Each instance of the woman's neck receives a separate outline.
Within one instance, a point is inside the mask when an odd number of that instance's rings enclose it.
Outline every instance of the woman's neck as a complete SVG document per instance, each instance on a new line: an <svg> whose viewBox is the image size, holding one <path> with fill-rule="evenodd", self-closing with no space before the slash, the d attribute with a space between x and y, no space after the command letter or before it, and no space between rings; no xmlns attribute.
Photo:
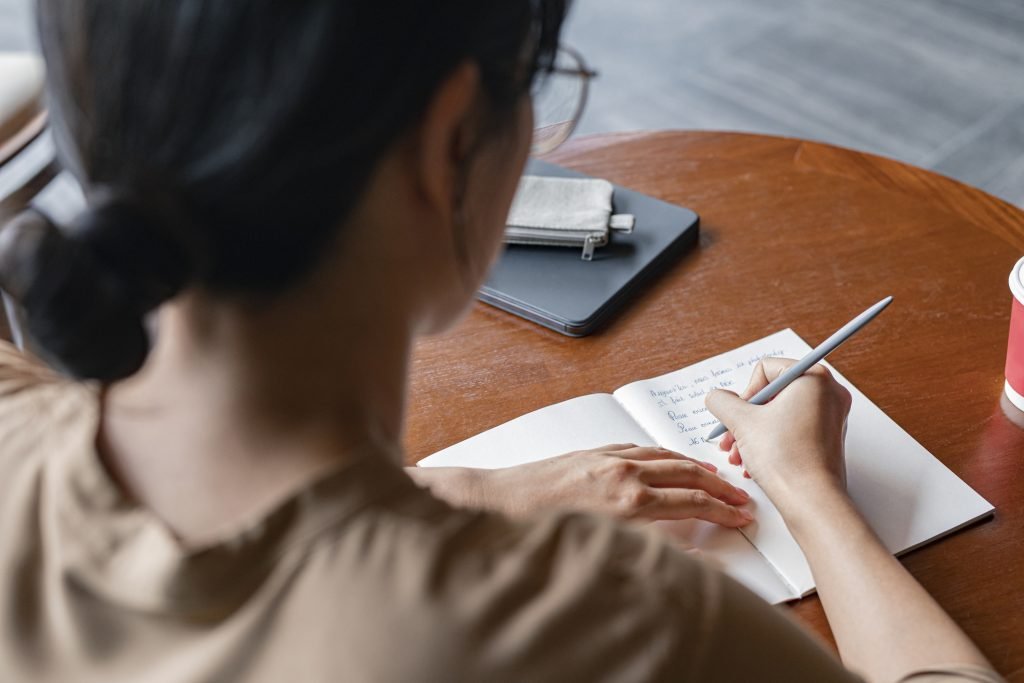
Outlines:
<svg viewBox="0 0 1024 683"><path fill-rule="evenodd" d="M396 454L401 440L407 367L412 335L402 310L388 315L371 301L357 301L341 315L337 303L306 301L301 305L227 306L198 295L189 295L160 312L158 342L142 373L111 389L105 398L100 447L107 465L123 486L185 539L198 543L239 527L316 478L369 450Z"/></svg>

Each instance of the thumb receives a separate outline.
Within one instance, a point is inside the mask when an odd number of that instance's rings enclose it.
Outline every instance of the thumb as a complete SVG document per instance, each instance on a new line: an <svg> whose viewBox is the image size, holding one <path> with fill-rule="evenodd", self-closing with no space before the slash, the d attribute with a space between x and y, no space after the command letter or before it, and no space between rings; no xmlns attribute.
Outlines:
<svg viewBox="0 0 1024 683"><path fill-rule="evenodd" d="M752 405L740 398L736 393L726 390L715 388L707 395L705 403L710 412L717 418L731 431L736 426L737 422L742 422L752 409Z"/></svg>

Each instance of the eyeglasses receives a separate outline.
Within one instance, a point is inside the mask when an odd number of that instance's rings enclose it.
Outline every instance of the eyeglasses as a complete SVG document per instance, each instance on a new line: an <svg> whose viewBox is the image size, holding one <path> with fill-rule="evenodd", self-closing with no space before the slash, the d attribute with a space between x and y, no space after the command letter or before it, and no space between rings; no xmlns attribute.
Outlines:
<svg viewBox="0 0 1024 683"><path fill-rule="evenodd" d="M571 47L559 46L552 65L537 76L532 92L534 115L534 128L531 155L541 155L551 152L567 140L577 125L587 100L590 80L599 74L587 67L581 55Z"/></svg>

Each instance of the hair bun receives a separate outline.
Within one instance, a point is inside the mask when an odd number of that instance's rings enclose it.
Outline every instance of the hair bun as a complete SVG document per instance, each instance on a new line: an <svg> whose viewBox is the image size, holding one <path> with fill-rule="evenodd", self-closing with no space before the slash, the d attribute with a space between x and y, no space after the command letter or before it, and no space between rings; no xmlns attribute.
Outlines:
<svg viewBox="0 0 1024 683"><path fill-rule="evenodd" d="M0 286L24 308L28 337L45 359L60 370L76 378L112 381L130 376L142 366L149 352L150 342L144 323L144 314L182 289L188 277L184 250L154 236L160 232L145 221L144 215L125 203L110 203L79 216L66 236L48 218L33 210L23 212L0 230Z"/></svg>
<svg viewBox="0 0 1024 683"><path fill-rule="evenodd" d="M194 274L193 245L185 244L179 233L164 221L156 220L151 212L147 212L137 204L122 198L113 198L81 214L69 227L69 239L85 245L101 267L120 281L126 297L135 308L144 313L177 294Z"/></svg>

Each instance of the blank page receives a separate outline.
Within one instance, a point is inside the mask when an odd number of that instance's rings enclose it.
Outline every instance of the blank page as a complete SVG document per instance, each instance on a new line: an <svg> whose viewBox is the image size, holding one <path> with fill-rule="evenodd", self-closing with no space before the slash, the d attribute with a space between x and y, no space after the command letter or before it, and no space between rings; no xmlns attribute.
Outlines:
<svg viewBox="0 0 1024 683"><path fill-rule="evenodd" d="M469 467L489 469L508 467L551 457L572 451L589 449L613 443L634 443L638 445L656 446L655 442L630 416L611 394L591 394L562 402L524 415L429 456L416 463L422 467Z"/></svg>

